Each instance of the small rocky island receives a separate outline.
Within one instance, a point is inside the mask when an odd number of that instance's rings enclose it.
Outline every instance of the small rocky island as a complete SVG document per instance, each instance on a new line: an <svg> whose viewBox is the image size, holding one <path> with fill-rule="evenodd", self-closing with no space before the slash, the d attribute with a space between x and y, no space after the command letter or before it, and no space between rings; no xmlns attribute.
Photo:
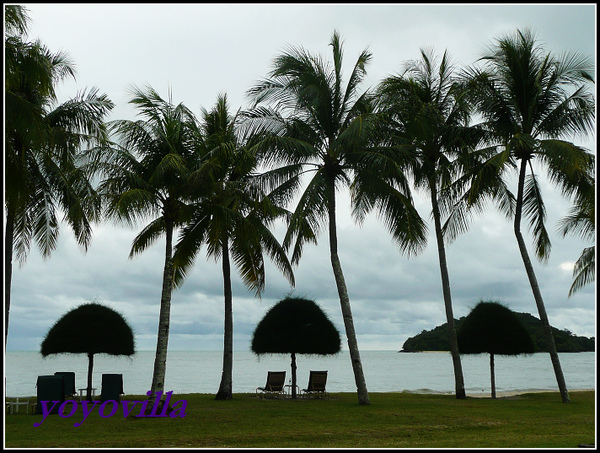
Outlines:
<svg viewBox="0 0 600 453"><path fill-rule="evenodd" d="M449 342L447 336L447 322L428 331L424 330L421 333L407 339L403 345L401 352L450 351ZM566 329L562 330L552 327L555 344L558 352L591 352L595 351L595 337L590 338L576 335ZM516 313L523 326L528 330L534 343L535 352L548 352L541 322L538 318L528 313ZM463 317L455 321L456 330L460 329L460 324L467 317Z"/></svg>

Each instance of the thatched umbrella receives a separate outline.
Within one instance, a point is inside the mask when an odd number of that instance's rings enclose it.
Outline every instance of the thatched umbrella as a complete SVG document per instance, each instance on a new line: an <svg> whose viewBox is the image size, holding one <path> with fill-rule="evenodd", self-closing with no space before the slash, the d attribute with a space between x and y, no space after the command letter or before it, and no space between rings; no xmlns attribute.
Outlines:
<svg viewBox="0 0 600 453"><path fill-rule="evenodd" d="M49 330L41 345L41 353L44 358L50 354L67 353L86 353L89 359L86 400L91 400L93 361L94 354L101 353L112 355L125 355L129 356L135 353L133 330L119 313L108 307L95 303L88 303L81 305L62 316Z"/></svg>
<svg viewBox="0 0 600 453"><path fill-rule="evenodd" d="M325 314L314 301L301 298L292 298L288 297L271 307L254 331L251 346L252 351L257 354L276 353L291 354L292 386L292 398L296 398L296 354L309 354L326 355L339 353L341 346L341 341L339 332Z"/></svg>
<svg viewBox="0 0 600 453"><path fill-rule="evenodd" d="M534 345L529 333L513 311L497 302L489 301L482 301L477 304L463 321L457 334L460 353L465 354L490 353L491 389L492 398L496 398L494 367L494 355L515 355L534 352Z"/></svg>

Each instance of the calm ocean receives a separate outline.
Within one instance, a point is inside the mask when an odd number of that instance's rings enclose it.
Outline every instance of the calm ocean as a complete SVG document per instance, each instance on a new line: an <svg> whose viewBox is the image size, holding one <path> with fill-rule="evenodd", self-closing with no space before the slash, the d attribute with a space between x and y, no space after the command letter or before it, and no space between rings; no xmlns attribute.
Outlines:
<svg viewBox="0 0 600 453"><path fill-rule="evenodd" d="M454 382L450 353L399 353L395 351L360 351L369 392L389 392L454 393ZM75 371L77 388L85 387L87 378L87 357L83 355L57 355L44 359L38 352L30 351L22 352L8 351L5 356L6 396L36 396L36 380L38 375L52 374L56 371ZM218 351L169 351L168 356L165 389L180 393L217 393L221 376L222 353ZM558 390L549 355L545 352L526 356L497 356L495 361L496 375L497 392L532 390ZM145 394L149 389L152 376L154 351L140 351L131 358L99 355L94 358L93 385L99 389L102 373L123 373L125 394ZM256 388L265 384L267 371L286 370L290 379L290 356L270 355L258 357L247 351L234 351L233 393L254 392ZM336 355L323 357L298 355L297 360L297 376L300 389L307 387L309 370L328 370L327 389L331 392L356 392L348 351ZM560 353L559 357L568 389L594 389L596 382L596 356L594 352L581 353ZM462 364L467 395L490 395L489 354L462 356Z"/></svg>

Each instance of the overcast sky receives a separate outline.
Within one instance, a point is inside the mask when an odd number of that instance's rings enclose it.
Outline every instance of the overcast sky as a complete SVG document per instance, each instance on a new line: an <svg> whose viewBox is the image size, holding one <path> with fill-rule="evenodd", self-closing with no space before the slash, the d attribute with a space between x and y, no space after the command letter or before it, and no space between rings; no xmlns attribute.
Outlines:
<svg viewBox="0 0 600 453"><path fill-rule="evenodd" d="M171 89L174 103L183 102L197 114L213 106L219 93L227 92L232 110L247 106L246 90L269 72L273 58L289 45L299 46L330 59L329 41L335 28L343 36L346 75L365 46L374 54L363 90L400 71L404 61L420 58L419 48L432 47L439 55L446 49L459 67L474 64L493 40L521 28L532 28L550 52L578 51L594 57L596 4L539 5L269 4L27 4L31 20L29 40L40 39L53 51L67 51L76 66L78 79L61 84L58 97L63 102L85 88L97 87L117 104L109 119L134 119L135 112L128 104L127 87L151 85L166 99ZM14 266L8 350L37 350L48 329L62 314L80 304L94 300L110 306L122 313L134 328L138 351L155 349L164 259L164 240L132 260L128 259L131 242L139 230L104 224L95 226L92 245L86 255L79 249L69 228L63 227L56 251L45 262L34 245L24 267ZM374 215L359 228L350 218L348 194L340 194L338 215L340 256L349 291L360 349L400 350L406 338L445 322L437 251L433 234L424 253L411 259L402 255ZM485 215L476 218L469 231L447 247L455 318L463 317L481 299L498 300L514 310L538 315L510 222L491 207ZM572 267L584 247L592 245L573 237L563 238L557 233L557 221L569 211L570 203L546 182L543 188L548 213L547 226L554 246L548 263L533 262L552 326L586 336L596 336L595 286L591 284L571 298L566 298L572 281ZM172 298L170 349L222 349L223 297L221 265L200 254L194 271ZM318 246L308 245L297 269L295 294L315 299L343 334L344 328L330 263L327 236L322 234ZM252 331L269 308L293 289L269 263L266 290L261 299L254 298L236 276L233 284L235 349L248 350ZM426 197L415 197L420 214L429 221L430 206ZM596 153L595 136L575 141Z"/></svg>

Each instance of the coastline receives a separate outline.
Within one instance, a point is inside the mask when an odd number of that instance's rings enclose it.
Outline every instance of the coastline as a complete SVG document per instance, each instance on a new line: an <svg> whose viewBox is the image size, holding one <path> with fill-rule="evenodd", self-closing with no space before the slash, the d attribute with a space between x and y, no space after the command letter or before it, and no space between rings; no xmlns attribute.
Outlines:
<svg viewBox="0 0 600 453"><path fill-rule="evenodd" d="M526 389L522 390L500 391L496 391L497 398L504 398L517 397L525 394L532 393L560 393L558 389L554 390L542 389ZM484 391L486 392L474 393L467 393L467 397L478 398L491 398L491 391ZM568 393L587 392L591 391L595 392L595 388L590 388L588 389L568 389Z"/></svg>

